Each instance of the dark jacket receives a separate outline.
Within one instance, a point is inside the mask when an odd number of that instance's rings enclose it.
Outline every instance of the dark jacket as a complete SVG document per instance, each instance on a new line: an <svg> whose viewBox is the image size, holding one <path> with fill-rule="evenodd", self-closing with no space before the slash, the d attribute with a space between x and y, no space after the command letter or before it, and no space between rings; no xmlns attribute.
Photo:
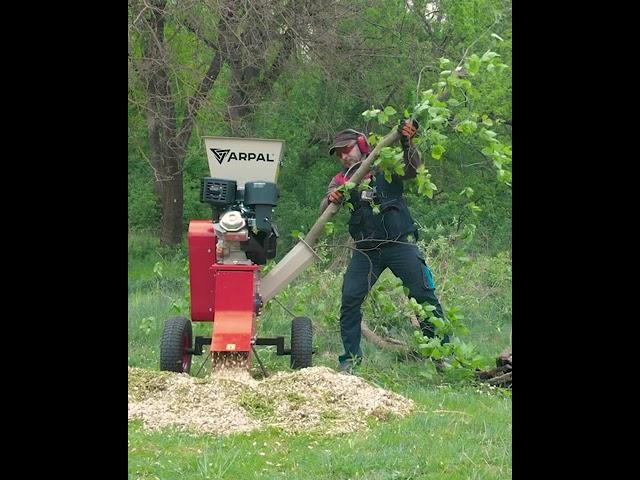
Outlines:
<svg viewBox="0 0 640 480"><path fill-rule="evenodd" d="M374 191L372 199L362 199L362 193L357 188L352 190L349 200L354 207L349 222L349 231L358 248L372 248L380 244L380 241L397 239L411 233L415 234L416 228L403 196L404 190L404 180L415 178L417 167L422 163L416 148L411 147L408 155L405 155L405 176L393 175L391 182L387 182L382 172L373 171L370 185ZM334 177L328 187L327 195L346 182L357 169L359 164L346 171L342 171ZM329 205L326 195L321 204L321 212ZM378 215L373 212L373 205L377 205L379 209Z"/></svg>

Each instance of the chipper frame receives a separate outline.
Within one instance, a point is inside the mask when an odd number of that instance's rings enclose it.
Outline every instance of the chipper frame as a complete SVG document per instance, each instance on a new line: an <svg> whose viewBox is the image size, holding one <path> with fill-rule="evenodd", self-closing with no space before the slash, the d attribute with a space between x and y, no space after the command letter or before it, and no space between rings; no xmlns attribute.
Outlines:
<svg viewBox="0 0 640 480"><path fill-rule="evenodd" d="M291 348L285 348L285 337L261 338L257 336L257 320L264 304L260 291L261 267L276 254L277 231L272 219L273 210L277 203L279 194L275 181L277 177L283 142L275 140L206 137L205 142L211 175L202 179L201 201L212 205L213 220L192 220L189 225L188 238L189 275L191 312L190 319L183 317L170 318L165 324L160 351L160 370L190 372L192 355L202 355L204 345L209 346L214 367L235 366L250 368L255 345L274 345L278 355L291 355L291 366L296 369L312 365L312 326L309 317L296 317L291 322ZM194 342L191 322L212 322L211 336L196 336ZM283 287L284 279L277 287Z"/></svg>

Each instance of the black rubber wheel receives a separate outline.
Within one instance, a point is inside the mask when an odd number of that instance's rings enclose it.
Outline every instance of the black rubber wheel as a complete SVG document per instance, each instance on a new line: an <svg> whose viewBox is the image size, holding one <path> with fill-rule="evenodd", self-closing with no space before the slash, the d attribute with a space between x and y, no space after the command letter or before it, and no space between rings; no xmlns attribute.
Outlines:
<svg viewBox="0 0 640 480"><path fill-rule="evenodd" d="M312 355L313 351L312 340L312 323L310 319L306 317L297 317L292 320L291 337L291 367L295 369L300 369L312 366Z"/></svg>
<svg viewBox="0 0 640 480"><path fill-rule="evenodd" d="M192 349L192 326L190 321L184 317L174 317L166 320L160 346L160 370L183 373L189 373L192 361L192 354L186 351Z"/></svg>

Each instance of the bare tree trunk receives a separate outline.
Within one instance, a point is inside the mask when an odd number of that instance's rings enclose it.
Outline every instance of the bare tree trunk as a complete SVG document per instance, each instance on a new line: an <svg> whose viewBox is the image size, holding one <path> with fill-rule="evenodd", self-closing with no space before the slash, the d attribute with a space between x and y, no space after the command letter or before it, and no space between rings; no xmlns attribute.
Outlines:
<svg viewBox="0 0 640 480"><path fill-rule="evenodd" d="M178 165L183 163L176 158L172 160L174 170L180 169L167 179L162 182L162 209L163 213L161 235L161 243L168 245L175 245L180 243L182 235L183 209L183 178L182 171Z"/></svg>
<svg viewBox="0 0 640 480"><path fill-rule="evenodd" d="M162 210L160 243L171 245L179 244L182 238L184 205L183 192L183 167L188 145L193 129L195 118L217 78L222 66L222 55L216 53L198 88L187 104L187 111L179 131L177 125L176 104L171 85L170 67L164 30L166 1L162 0L155 0L146 21L146 28L143 42L145 57L141 72L146 81L147 101L146 115L150 153L150 161L154 171L155 182L154 187L160 201Z"/></svg>
<svg viewBox="0 0 640 480"><path fill-rule="evenodd" d="M150 155L150 162L154 171L154 190L158 199L162 199L162 183L159 179L157 168L162 164L162 147L160 129L160 121L155 110L155 106L152 102L148 102L148 108L146 112L146 117Z"/></svg>
<svg viewBox="0 0 640 480"><path fill-rule="evenodd" d="M148 29L144 38L144 47L146 60L143 70L146 74L147 104L147 123L151 162L155 176L155 191L159 195L162 206L161 235L161 242L167 244L177 244L181 241L182 219L182 163L183 155L179 155L174 142L176 135L176 126L175 103L172 95L164 31L164 19L166 2L162 0L155 0L151 9L148 20Z"/></svg>

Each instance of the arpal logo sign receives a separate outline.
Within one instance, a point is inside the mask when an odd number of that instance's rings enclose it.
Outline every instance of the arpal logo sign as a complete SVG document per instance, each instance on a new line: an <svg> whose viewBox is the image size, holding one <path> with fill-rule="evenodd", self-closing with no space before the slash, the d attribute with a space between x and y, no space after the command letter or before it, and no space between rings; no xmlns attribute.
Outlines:
<svg viewBox="0 0 640 480"><path fill-rule="evenodd" d="M211 177L235 180L241 189L247 181L266 181L276 183L284 142L280 140L264 139L253 139L222 137L205 137L205 145Z"/></svg>
<svg viewBox="0 0 640 480"><path fill-rule="evenodd" d="M227 162L236 161L258 161L275 162L274 158L272 158L270 153L240 152L233 152L229 149L222 149L210 148L213 154L219 164L222 164L226 157ZM231 152L231 154L227 156L228 153Z"/></svg>
<svg viewBox="0 0 640 480"><path fill-rule="evenodd" d="M221 165L224 160L225 156L229 153L230 149L221 149L211 148L210 150L212 151L216 159Z"/></svg>

